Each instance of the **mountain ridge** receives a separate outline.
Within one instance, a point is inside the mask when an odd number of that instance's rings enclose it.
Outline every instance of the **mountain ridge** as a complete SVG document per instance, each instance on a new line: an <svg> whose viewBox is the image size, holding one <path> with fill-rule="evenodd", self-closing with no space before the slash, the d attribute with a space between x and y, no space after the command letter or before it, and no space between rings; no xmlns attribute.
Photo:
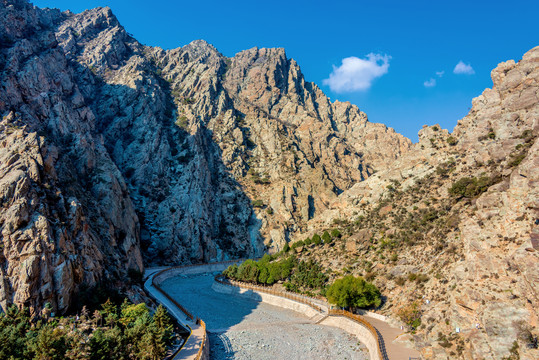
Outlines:
<svg viewBox="0 0 539 360"><path fill-rule="evenodd" d="M176 265L255 256L284 249L286 245L337 227L343 235L342 243L296 247L298 257L322 263L331 278L347 273L370 277L388 298L379 311L395 317L410 304L417 303L425 325L401 339L420 349L426 358L499 358L509 356L515 340L522 357L533 359L537 349L526 348L537 333L538 238L538 220L539 46L528 51L520 62L506 61L492 71L493 87L474 99L472 109L450 133L436 125L422 128L417 144L384 125L369 122L366 114L350 103L331 102L316 84L306 81L297 62L287 57L284 49L251 48L227 58L203 39L169 50L143 45L126 32L109 7L94 9L79 14L37 8L22 0L0 2L0 161L0 305L4 309L11 303L30 307L35 314L48 302L60 314L67 311L83 288L108 283L135 298L145 296L133 278L148 265ZM471 331L454 337L453 329L457 327Z"/></svg>
<svg viewBox="0 0 539 360"><path fill-rule="evenodd" d="M296 62L287 58L283 49L250 49L228 59L205 41L195 41L179 49L165 50L142 45L126 32L109 8L90 9L80 14L34 7L26 1L3 1L1 35L4 40L0 59L3 91L0 101L4 130L16 125L18 134L3 132L8 140L38 134L43 158L38 168L56 180L43 183L31 178L40 195L32 201L39 205L33 211L44 219L46 232L40 238L31 236L28 245L34 270L19 281L20 251L14 240L22 230L19 225L7 227L7 222L25 225L24 215L3 210L2 240L4 244L0 304L23 303L38 309L47 301L61 312L66 310L81 286L94 286L106 279L124 281L129 270L143 271L141 255L147 263L177 264L261 255L266 246L279 250L294 231L327 206L331 198L372 173L374 168L406 151L411 142L383 125L371 124L355 105L330 102L316 85L305 81ZM69 204L82 204L83 233L92 241L78 239L78 226L67 228L42 209L51 206L50 191L64 194L59 213L69 213ZM30 201L23 189L18 189L5 207L14 210L20 201ZM83 244L99 244L83 267L79 261ZM3 169L4 190L14 186L13 167ZM60 254L64 251L63 234L74 230L69 240L73 245L67 258ZM56 245L44 252L40 242L46 238ZM128 258L121 258L115 249L125 246ZM16 141L4 149L7 157L17 147ZM28 230L36 231L36 223L28 223ZM64 280L52 281L48 273ZM352 136L362 142L347 142Z"/></svg>

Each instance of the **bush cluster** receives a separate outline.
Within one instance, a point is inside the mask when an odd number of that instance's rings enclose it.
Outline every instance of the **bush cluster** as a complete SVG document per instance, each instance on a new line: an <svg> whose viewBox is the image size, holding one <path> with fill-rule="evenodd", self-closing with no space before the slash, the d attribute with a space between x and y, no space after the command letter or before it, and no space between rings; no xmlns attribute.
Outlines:
<svg viewBox="0 0 539 360"><path fill-rule="evenodd" d="M378 307L381 303L381 294L379 290L376 286L360 277L354 277L353 275L349 275L337 280L331 285L327 291L327 298L329 302L340 307L351 308L365 308L373 306Z"/></svg>
<svg viewBox="0 0 539 360"><path fill-rule="evenodd" d="M277 261L272 262L272 256L266 254L261 260L255 261L250 259L245 261L239 267L235 264L228 267L223 273L227 277L236 280L267 285L271 285L278 281L285 279L289 277L292 269L295 265L295 259L291 257Z"/></svg>
<svg viewBox="0 0 539 360"><path fill-rule="evenodd" d="M292 244L291 248L293 249L304 246L308 246L312 244L319 245L323 243L328 244L332 243L333 240L341 238L342 236L341 232L337 229L334 229L330 231L324 231L323 235L321 236L315 233L312 238L307 238L303 240L298 241Z"/></svg>
<svg viewBox="0 0 539 360"><path fill-rule="evenodd" d="M279 281L284 281L283 285L288 291L301 292L305 290L322 290L326 285L328 278L323 272L322 267L311 260L306 262L302 261L298 262L293 255L280 260L276 260L277 255L272 256L267 254L261 260L255 261L250 259L245 261L239 267L235 264L228 267L223 273L227 278L256 284L271 285Z"/></svg>
<svg viewBox="0 0 539 360"><path fill-rule="evenodd" d="M449 193L454 196L461 198L463 197L468 198L473 198L478 196L484 192L492 185L499 182L502 179L498 176L494 176L490 177L486 176L482 176L479 178L471 177L463 177L453 184L449 190Z"/></svg>

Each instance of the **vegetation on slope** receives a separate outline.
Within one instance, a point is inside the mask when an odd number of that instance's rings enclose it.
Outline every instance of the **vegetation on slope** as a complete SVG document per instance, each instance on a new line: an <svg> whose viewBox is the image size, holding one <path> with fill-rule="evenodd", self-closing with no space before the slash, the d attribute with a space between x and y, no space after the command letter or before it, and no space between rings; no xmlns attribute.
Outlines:
<svg viewBox="0 0 539 360"><path fill-rule="evenodd" d="M239 266L235 264L228 267L223 273L228 278L241 281L264 285L272 285L278 282L282 282L286 289L294 292L311 294L316 290L320 293L324 293L328 278L325 274L320 266L312 261L298 261L294 255L288 255L284 251L275 255L270 255L266 254L263 258L257 261L249 259L244 262Z"/></svg>
<svg viewBox="0 0 539 360"><path fill-rule="evenodd" d="M381 303L381 295L379 290L372 284L359 277L348 276L329 285L329 278L320 265L311 260L305 261L298 261L294 255L287 255L287 250L272 256L267 254L259 261L247 260L239 266L235 264L227 268L223 273L228 278L241 281L265 285L272 285L280 281L286 290L311 295L316 289L321 296L326 294L329 302L341 307L356 308L378 307Z"/></svg>
<svg viewBox="0 0 539 360"><path fill-rule="evenodd" d="M377 307L381 305L381 295L379 290L373 284L366 282L362 277L355 277L351 275L348 275L343 278L336 280L329 288L327 292L327 298L330 303L335 304L340 307L353 308L365 308L373 306Z"/></svg>
<svg viewBox="0 0 539 360"><path fill-rule="evenodd" d="M54 318L46 308L40 318L31 318L28 308L19 309L15 306L10 307L5 314L0 314L0 359L30 359L43 360L68 359L121 360L140 359L155 360L163 358L173 339L173 325L165 309L160 305L152 315L145 304L131 304L126 301L119 307L108 301L91 315L85 306L79 316Z"/></svg>

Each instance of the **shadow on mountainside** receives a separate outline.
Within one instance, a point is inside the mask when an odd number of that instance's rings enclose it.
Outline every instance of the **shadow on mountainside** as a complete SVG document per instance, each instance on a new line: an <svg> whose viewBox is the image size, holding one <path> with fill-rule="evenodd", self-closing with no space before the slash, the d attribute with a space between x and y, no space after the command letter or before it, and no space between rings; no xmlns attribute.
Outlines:
<svg viewBox="0 0 539 360"><path fill-rule="evenodd" d="M196 122L190 133L177 115L169 83L160 76L157 68L150 67L147 77L156 81L134 87L112 83L111 69L105 65L97 69L71 61L77 82L95 116L94 128L97 136L103 136L104 145L128 186L129 194L140 224L140 244L146 264L169 265L204 262L226 258L239 258L257 256L264 250L259 231L260 222L256 217L251 201L223 162L221 149L213 138L212 131L201 122ZM95 181L100 179L100 169L96 168ZM120 66L127 62L132 54L128 54Z"/></svg>

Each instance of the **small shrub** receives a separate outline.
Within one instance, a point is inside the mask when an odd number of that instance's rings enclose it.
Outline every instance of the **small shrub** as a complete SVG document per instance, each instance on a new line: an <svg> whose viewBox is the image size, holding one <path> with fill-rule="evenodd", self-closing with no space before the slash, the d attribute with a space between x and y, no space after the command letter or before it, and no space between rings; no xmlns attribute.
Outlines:
<svg viewBox="0 0 539 360"><path fill-rule="evenodd" d="M252 206L255 207L256 207L260 208L264 206L263 200L259 199L255 200L252 201Z"/></svg>
<svg viewBox="0 0 539 360"><path fill-rule="evenodd" d="M500 181L502 177L496 176L491 177L483 176L478 179L474 177L471 178L467 177L462 178L453 184L449 190L449 193L454 196L459 197L473 198L478 196L484 192L492 185Z"/></svg>
<svg viewBox="0 0 539 360"><path fill-rule="evenodd" d="M327 244L331 243L332 239L329 233L327 232L329 231L325 231L322 236L322 240L323 240L325 244Z"/></svg>
<svg viewBox="0 0 539 360"><path fill-rule="evenodd" d="M414 302L406 306L405 306L398 311L397 314L402 321L408 325L415 329L419 327L421 323L421 313L418 302Z"/></svg>
<svg viewBox="0 0 539 360"><path fill-rule="evenodd" d="M524 130L522 134L521 133L520 138L525 140L527 142L533 139L533 131L529 129L525 130Z"/></svg>
<svg viewBox="0 0 539 360"><path fill-rule="evenodd" d="M456 138L453 136L449 136L447 139L447 143L451 146L455 146L458 142Z"/></svg>
<svg viewBox="0 0 539 360"><path fill-rule="evenodd" d="M507 164L511 167L515 167L519 165L524 159L526 156L526 154L524 153L522 153L517 155Z"/></svg>
<svg viewBox="0 0 539 360"><path fill-rule="evenodd" d="M290 247L288 243L286 243L283 248L283 252L284 252L286 253L290 251Z"/></svg>
<svg viewBox="0 0 539 360"><path fill-rule="evenodd" d="M365 275L365 280L370 281L374 280L375 276L376 276L374 272L367 272Z"/></svg>
<svg viewBox="0 0 539 360"><path fill-rule="evenodd" d="M186 129L188 126L189 125L187 117L184 115L180 115L182 116L178 116L176 121L176 125L183 129Z"/></svg>
<svg viewBox="0 0 539 360"><path fill-rule="evenodd" d="M299 247L301 247L305 245L304 241L300 240L301 241L298 241L292 244L292 248L295 249Z"/></svg>
<svg viewBox="0 0 539 360"><path fill-rule="evenodd" d="M314 234L312 238L313 243L316 245L320 245L322 243L322 239L321 238L318 234Z"/></svg>

